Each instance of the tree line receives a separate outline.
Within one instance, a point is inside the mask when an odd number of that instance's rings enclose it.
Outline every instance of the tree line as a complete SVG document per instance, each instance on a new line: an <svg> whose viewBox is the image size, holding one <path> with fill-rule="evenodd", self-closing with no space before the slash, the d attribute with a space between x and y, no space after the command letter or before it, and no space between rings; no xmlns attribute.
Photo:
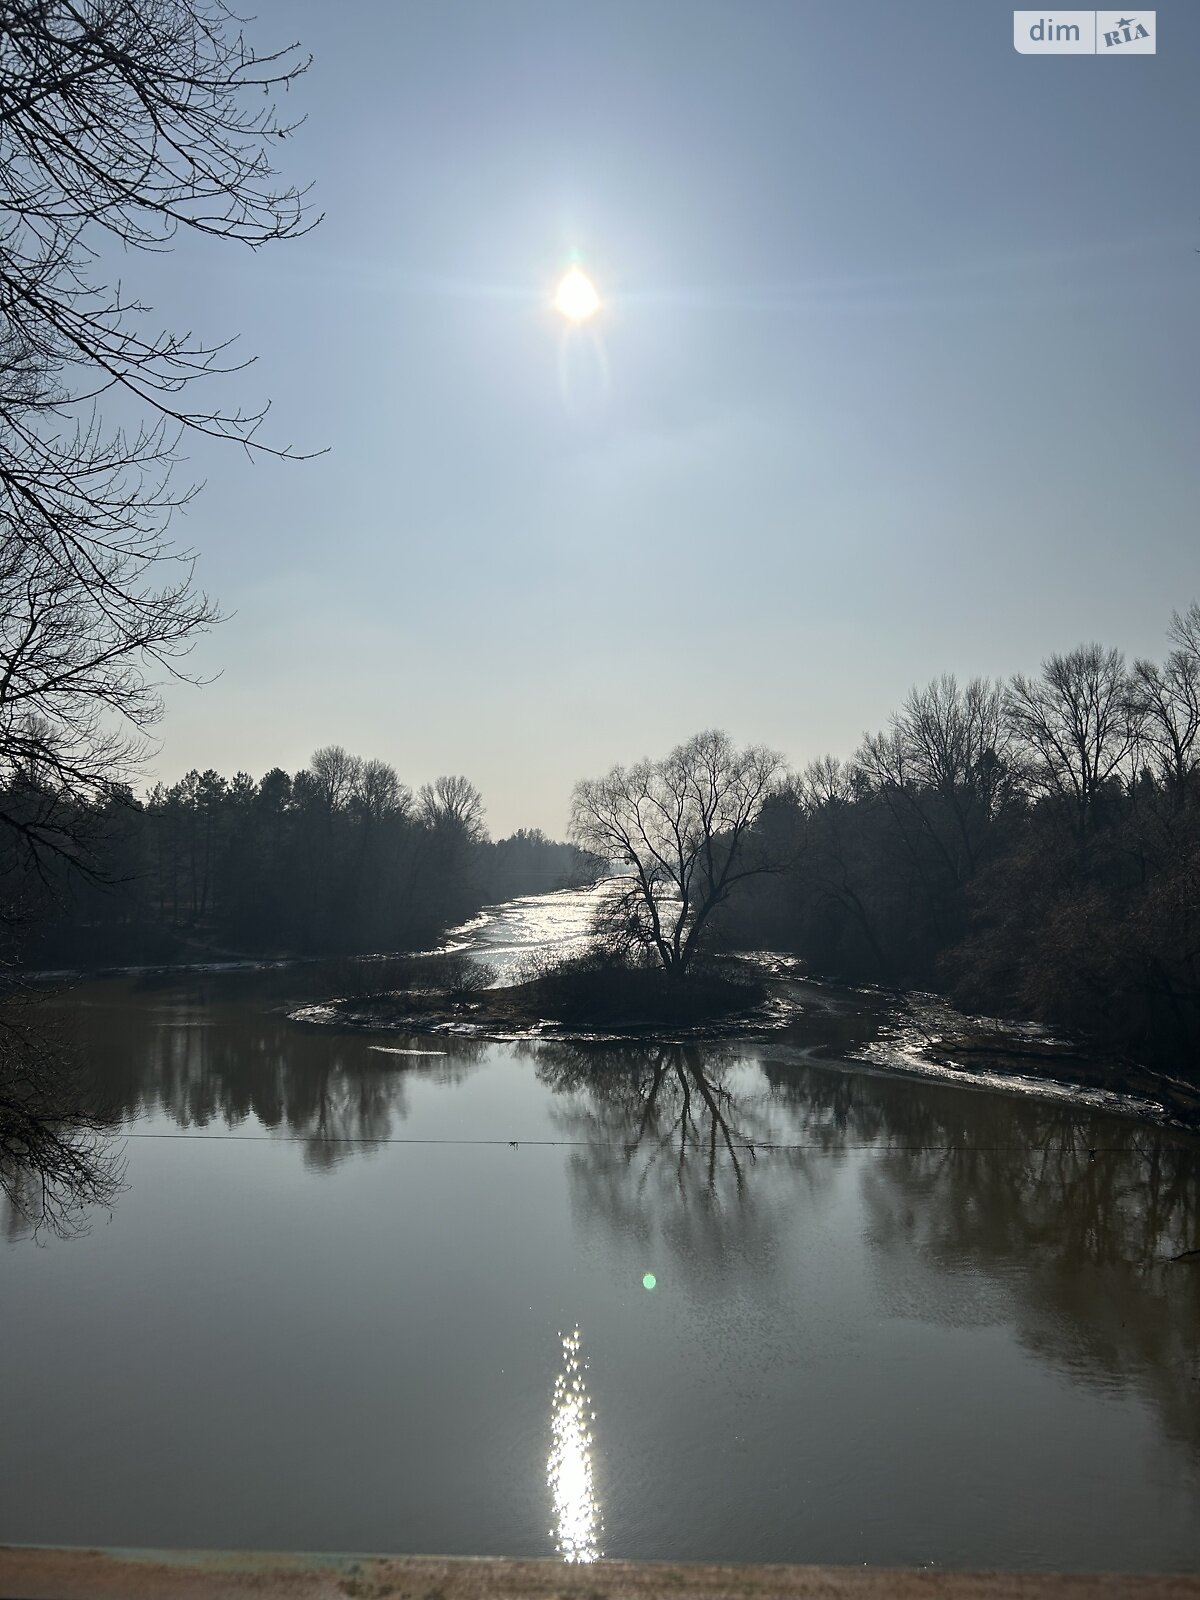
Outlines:
<svg viewBox="0 0 1200 1600"><path fill-rule="evenodd" d="M464 776L446 776L411 790L386 761L360 759L339 746L326 746L295 775L274 767L257 781L243 771L229 778L213 770L193 771L172 785L157 784L141 801L118 787L101 808L57 819L65 840L87 840L81 859L45 852L34 871L20 831L7 830L0 885L10 920L23 927L22 954L27 962L118 964L122 961L183 959L207 952L309 954L422 948L488 902L586 879L597 866L580 850L528 829L494 842L487 836L482 795ZM17 818L47 815L48 801L36 783L11 783L0 803Z"/></svg>
<svg viewBox="0 0 1200 1600"><path fill-rule="evenodd" d="M866 737L849 761L827 756L777 784L756 818L758 847L776 869L739 885L722 911L727 939L800 952L816 970L860 980L941 988L967 1007L1084 1029L1116 1049L1179 1068L1195 1079L1200 1038L1200 604L1173 616L1165 660L1127 663L1121 651L1092 644L1048 657L1037 676L1018 674L1006 682L945 676L912 691L885 730Z"/></svg>
<svg viewBox="0 0 1200 1600"><path fill-rule="evenodd" d="M896 987L938 987L966 1006L1088 1030L1118 1051L1185 1068L1193 1078L1200 1036L1200 604L1171 621L1168 653L1161 664L1090 643L1048 658L1037 675L961 683L948 674L912 691L885 730L866 736L850 760L827 756L791 773L775 751L736 745L718 730L699 734L665 756L577 783L572 806L573 838L624 863L627 876L604 910L608 948L684 981L704 949L721 944L797 952L819 973Z"/></svg>

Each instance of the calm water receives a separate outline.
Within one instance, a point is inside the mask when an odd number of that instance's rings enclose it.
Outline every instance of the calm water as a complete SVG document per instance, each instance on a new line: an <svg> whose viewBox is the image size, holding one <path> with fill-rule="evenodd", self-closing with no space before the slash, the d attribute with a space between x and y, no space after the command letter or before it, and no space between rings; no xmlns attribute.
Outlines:
<svg viewBox="0 0 1200 1600"><path fill-rule="evenodd" d="M810 1063L796 1034L738 1047L622 1049L334 1034L288 1022L288 1005L329 991L330 976L303 970L84 983L54 1005L128 1123L126 1189L81 1238L0 1246L3 1328L0 1541L124 1546L161 1545L1006 1566L1200 1569L1200 1266L1166 1258L1199 1242L1200 1158L1194 1139L1089 1108ZM490 954L543 937L548 916L526 908L479 925Z"/></svg>

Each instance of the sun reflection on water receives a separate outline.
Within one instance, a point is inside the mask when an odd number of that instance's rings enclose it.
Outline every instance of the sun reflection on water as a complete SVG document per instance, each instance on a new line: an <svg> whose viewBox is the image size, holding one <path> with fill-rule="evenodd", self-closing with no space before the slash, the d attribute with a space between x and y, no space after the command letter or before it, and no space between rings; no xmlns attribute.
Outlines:
<svg viewBox="0 0 1200 1600"><path fill-rule="evenodd" d="M594 1493L592 1465L592 1436L590 1426L594 1419L585 1379L586 1362L581 1355L581 1333L577 1327L562 1339L563 1369L556 1378L553 1396L552 1445L548 1461L548 1480L556 1517L556 1526L552 1531L558 1552L566 1562L589 1563L601 1557L599 1542L602 1525L600 1509Z"/></svg>

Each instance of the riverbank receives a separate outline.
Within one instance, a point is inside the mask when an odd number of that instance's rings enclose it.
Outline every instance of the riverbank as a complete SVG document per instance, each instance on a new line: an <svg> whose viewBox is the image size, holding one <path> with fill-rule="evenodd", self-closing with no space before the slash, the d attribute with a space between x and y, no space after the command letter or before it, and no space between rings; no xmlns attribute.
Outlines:
<svg viewBox="0 0 1200 1600"><path fill-rule="evenodd" d="M162 961L22 973L21 982L40 987L62 986L90 978L126 978L155 983L177 978L272 974L280 1008L297 1023L354 1032L436 1034L477 1040L543 1038L701 1043L741 1039L804 1060L934 1079L958 1086L1081 1101L1143 1119L1200 1127L1200 1088L1183 1074L1151 1068L1087 1040L1015 1019L964 1015L943 995L851 985L813 977L795 956L747 951L710 965L700 984L672 987L653 971L615 973L588 953L597 903L606 890L603 885L522 897L488 908L444 934L440 951L326 955L238 952L195 941Z"/></svg>
<svg viewBox="0 0 1200 1600"><path fill-rule="evenodd" d="M952 1571L914 1568L753 1565L744 1566L603 1560L575 1565L555 1561L472 1558L349 1556L209 1551L114 1551L7 1547L0 1547L0 1585L16 1600L233 1600L420 1600L658 1600L818 1600L1119 1600L1200 1600L1200 1578L1186 1575L1084 1574Z"/></svg>
<svg viewBox="0 0 1200 1600"><path fill-rule="evenodd" d="M780 1019L779 1007L771 1007L771 986L761 975L738 964L713 967L683 980L673 980L657 970L590 962L584 959L553 965L522 981L493 987L467 981L471 968L460 968L457 987L430 988L417 984L381 992L344 996L293 1012L296 1021L355 1029L445 1033L495 1039L554 1036L579 1039L708 1038L755 1032Z"/></svg>
<svg viewBox="0 0 1200 1600"><path fill-rule="evenodd" d="M874 1065L963 1084L1080 1099L1128 1114L1191 1128L1200 1127L1200 1086L1114 1052L1106 1052L1094 1041L1051 1032L1035 1024L963 1014L941 995L916 993L896 995L875 1038L862 1050L862 1059Z"/></svg>
<svg viewBox="0 0 1200 1600"><path fill-rule="evenodd" d="M399 1032L504 1041L544 1039L701 1043L742 1039L816 1063L854 1065L895 1075L931 1078L964 1087L1074 1100L1148 1120L1200 1127L1200 1087L1091 1045L1018 1020L965 1016L940 995L845 986L808 977L791 958L767 955L724 959L690 984L672 985L659 973L590 968L585 958L545 967L532 979L487 987L491 973L460 950L450 961L458 975L457 987L427 981L439 973L438 959L391 969L403 977L394 989L360 983L351 992L292 1010L295 1023L358 1032Z"/></svg>

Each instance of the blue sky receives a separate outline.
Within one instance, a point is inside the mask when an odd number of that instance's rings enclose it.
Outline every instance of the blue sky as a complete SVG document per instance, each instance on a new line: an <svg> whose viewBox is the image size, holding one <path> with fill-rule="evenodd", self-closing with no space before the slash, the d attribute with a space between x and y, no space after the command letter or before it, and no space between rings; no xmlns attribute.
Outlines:
<svg viewBox="0 0 1200 1600"><path fill-rule="evenodd" d="M258 363L236 383L239 400L272 399L271 437L329 453L305 464L249 463L236 450L196 446L190 468L208 484L177 533L200 552L200 578L234 616L199 647L193 663L217 682L170 688L157 773L299 765L324 742L392 761L407 782L463 771L482 788L494 833L532 824L562 834L571 783L717 724L802 762L829 749L845 755L918 683L938 673L1007 675L1086 638L1159 654L1170 611L1200 596L1196 334L1200 330L1199 7L1158 7L1158 55L1127 60L1016 55L1011 10L984 0L912 6L856 0L581 4L264 0L252 34L265 45L299 37L317 60L289 99L309 120L279 155L288 177L313 180L324 223L309 238L255 254L200 241L121 269L163 320L218 336L236 330ZM548 304L573 251L589 267L606 305L594 324L568 334Z"/></svg>

